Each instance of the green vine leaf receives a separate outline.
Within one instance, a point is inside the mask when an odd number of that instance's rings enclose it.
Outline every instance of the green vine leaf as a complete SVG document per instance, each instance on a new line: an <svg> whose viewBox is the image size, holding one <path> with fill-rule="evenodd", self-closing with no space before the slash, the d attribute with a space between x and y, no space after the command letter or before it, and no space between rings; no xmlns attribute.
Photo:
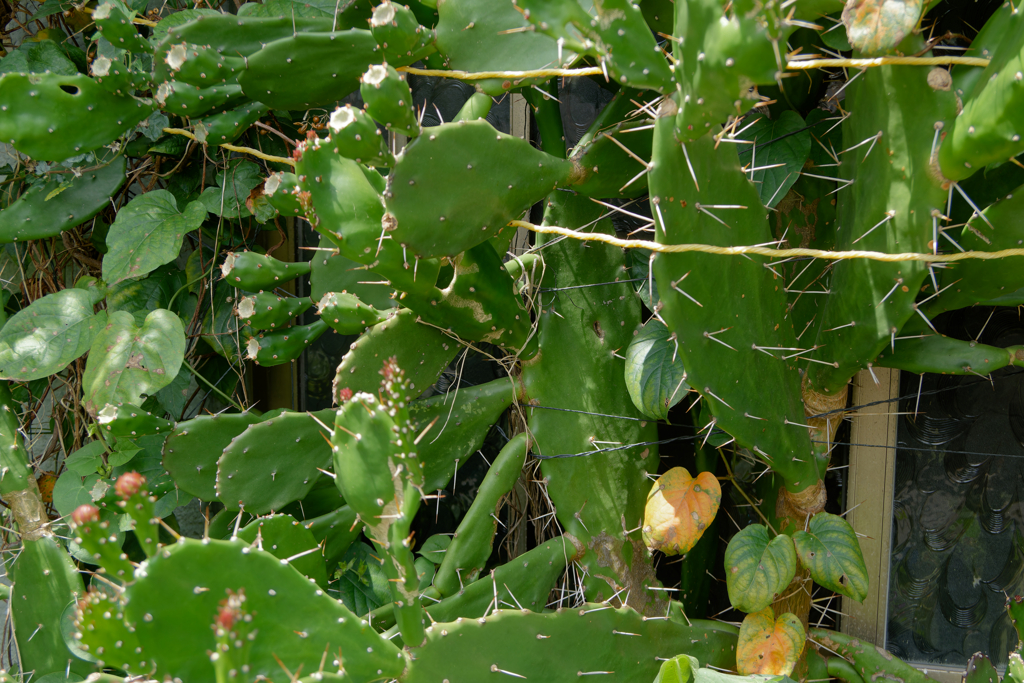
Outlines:
<svg viewBox="0 0 1024 683"><path fill-rule="evenodd" d="M225 171L221 171L217 176L218 187L207 187L199 199L210 213L237 221L253 214L245 204L252 190L264 181L262 170L254 163L246 160L233 160Z"/></svg>
<svg viewBox="0 0 1024 683"><path fill-rule="evenodd" d="M750 175L765 206L773 208L780 203L800 177L800 173L811 152L811 134L800 115L796 111L788 110L773 119L764 114L743 132L743 139L755 143L744 147L739 153L740 163L748 167L754 165L761 170L755 170Z"/></svg>
<svg viewBox="0 0 1024 683"><path fill-rule="evenodd" d="M685 381L686 373L669 329L662 323L652 318L631 341L626 351L625 376L627 390L636 408L651 419L666 419L670 408L680 401L691 390Z"/></svg>
<svg viewBox="0 0 1024 683"><path fill-rule="evenodd" d="M654 683L689 683L693 678L693 672L700 667L697 659L688 655L679 655L663 662Z"/></svg>
<svg viewBox="0 0 1024 683"><path fill-rule="evenodd" d="M387 579L381 561L366 544L357 542L351 546L340 563L335 575L339 580L337 585L340 599L354 614L361 616L390 601L391 597Z"/></svg>
<svg viewBox="0 0 1024 683"><path fill-rule="evenodd" d="M84 289L66 289L38 299L12 317L0 330L0 378L27 381L46 377L61 371L88 350L94 338L107 322L107 313L102 311L94 316L92 294Z"/></svg>
<svg viewBox="0 0 1024 683"><path fill-rule="evenodd" d="M797 555L792 537L782 534L769 539L769 530L763 525L751 525L739 531L730 541L725 552L725 561L727 588L730 601L735 608L750 613L756 612L766 607L785 590L795 575L797 566Z"/></svg>
<svg viewBox="0 0 1024 683"><path fill-rule="evenodd" d="M142 327L138 327L130 313L119 311L111 314L107 325L94 339L86 365L83 382L87 410L94 415L108 403L115 404L124 402L142 405L142 394L151 395L171 382L177 374L184 359L185 345L184 327L179 317L163 308L148 314Z"/></svg>
<svg viewBox="0 0 1024 683"><path fill-rule="evenodd" d="M190 202L183 212L179 211L174 197L168 190L156 190L137 197L119 211L107 237L108 252L103 260L102 278L110 285L126 279L140 277L175 259L180 252L185 234L200 227L207 214L207 210L201 202Z"/></svg>
<svg viewBox="0 0 1024 683"><path fill-rule="evenodd" d="M815 582L824 587L861 602L867 594L869 580L865 563L856 534L847 521L838 516L822 512L811 518L807 531L797 531L793 536L797 554L801 562L809 571Z"/></svg>

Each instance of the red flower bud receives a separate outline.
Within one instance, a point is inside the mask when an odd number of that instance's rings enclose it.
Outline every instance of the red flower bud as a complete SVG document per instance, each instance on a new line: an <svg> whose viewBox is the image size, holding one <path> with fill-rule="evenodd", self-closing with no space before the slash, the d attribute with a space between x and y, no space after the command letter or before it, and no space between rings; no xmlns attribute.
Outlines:
<svg viewBox="0 0 1024 683"><path fill-rule="evenodd" d="M77 526L99 521L99 509L90 504L83 504L74 510L71 516L73 523Z"/></svg>
<svg viewBox="0 0 1024 683"><path fill-rule="evenodd" d="M137 472L132 471L124 474L119 477L115 485L115 491L122 499L126 499L138 493L146 484L146 478Z"/></svg>

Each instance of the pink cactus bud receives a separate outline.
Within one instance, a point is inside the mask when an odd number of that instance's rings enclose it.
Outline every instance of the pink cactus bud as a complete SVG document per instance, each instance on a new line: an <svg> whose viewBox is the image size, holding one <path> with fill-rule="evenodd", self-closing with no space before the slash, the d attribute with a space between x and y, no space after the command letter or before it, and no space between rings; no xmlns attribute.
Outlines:
<svg viewBox="0 0 1024 683"><path fill-rule="evenodd" d="M126 499L138 493L146 484L146 478L139 473L134 471L123 474L119 477L115 485L115 491L122 499Z"/></svg>
<svg viewBox="0 0 1024 683"><path fill-rule="evenodd" d="M237 615L236 610L226 604L221 604L218 608L218 613L215 619L215 629L222 630L226 632L231 630L233 626Z"/></svg>
<svg viewBox="0 0 1024 683"><path fill-rule="evenodd" d="M353 392L350 388L346 387L339 390L339 403L343 403L351 399L353 395Z"/></svg>
<svg viewBox="0 0 1024 683"><path fill-rule="evenodd" d="M77 526L99 521L99 509L90 504L83 504L74 510L71 515L73 523Z"/></svg>

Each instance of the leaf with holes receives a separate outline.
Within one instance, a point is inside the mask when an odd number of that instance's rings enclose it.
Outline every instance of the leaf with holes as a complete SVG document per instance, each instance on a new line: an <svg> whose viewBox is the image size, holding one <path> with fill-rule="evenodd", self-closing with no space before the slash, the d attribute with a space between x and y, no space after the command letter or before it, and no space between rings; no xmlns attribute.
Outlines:
<svg viewBox="0 0 1024 683"><path fill-rule="evenodd" d="M797 556L792 537L783 534L770 539L768 529L763 525L750 525L741 530L730 540L725 553L725 562L727 586L730 601L734 607L748 613L758 611L771 604L775 597L782 594L795 575L797 564Z"/></svg>
<svg viewBox="0 0 1024 683"><path fill-rule="evenodd" d="M664 324L652 318L630 342L626 352L625 374L626 386L634 405L645 415L654 419L667 419L669 409L680 401L691 389L685 381L686 373L676 347L673 335Z"/></svg>
<svg viewBox="0 0 1024 683"><path fill-rule="evenodd" d="M89 349L94 337L106 325L107 315L104 311L93 315L93 295L85 289L65 289L36 300L9 319L0 332L0 378L27 381L42 378L59 372Z"/></svg>
<svg viewBox="0 0 1024 683"><path fill-rule="evenodd" d="M736 654L738 672L745 675L755 674L768 675L790 675L803 649L806 638L805 631L799 619L791 613L785 613L776 620L770 606L762 610L747 616L741 625Z"/></svg>
<svg viewBox="0 0 1024 683"><path fill-rule="evenodd" d="M815 582L824 587L861 602L867 594L869 580L865 563L855 532L846 520L838 516L822 512L811 518L808 531L797 531L793 536L797 554L803 566L807 568Z"/></svg>
<svg viewBox="0 0 1024 683"><path fill-rule="evenodd" d="M674 555L688 552L697 542L715 517L721 500L721 489L716 477L709 472L701 472L693 479L685 468L676 467L663 474L655 483L648 497L645 510L644 525L642 532L644 541L649 548L660 550L667 555Z"/></svg>
<svg viewBox="0 0 1024 683"><path fill-rule="evenodd" d="M130 403L140 406L143 402L142 394L151 395L171 382L177 374L184 359L185 343L184 327L179 317L164 308L150 312L142 326L138 327L130 313L120 311L110 314L108 324L94 339L87 359L83 382L87 410L94 415L107 404Z"/></svg>
<svg viewBox="0 0 1024 683"><path fill-rule="evenodd" d="M207 214L206 208L199 202L190 202L183 211L179 211L174 196L167 190L156 190L137 197L119 211L107 235L108 252L103 260L103 279L110 285L129 278L141 277L178 257L185 234L200 227Z"/></svg>

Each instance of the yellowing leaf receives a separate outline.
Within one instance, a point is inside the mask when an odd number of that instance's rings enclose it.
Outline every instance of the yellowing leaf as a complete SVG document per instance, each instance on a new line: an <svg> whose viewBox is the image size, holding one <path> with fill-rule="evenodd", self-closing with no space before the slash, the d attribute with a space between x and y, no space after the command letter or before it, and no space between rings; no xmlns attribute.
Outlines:
<svg viewBox="0 0 1024 683"><path fill-rule="evenodd" d="M715 476L708 472L699 473L694 479L685 468L675 467L659 477L647 499L643 532L643 538L649 548L660 550L668 555L686 553L694 546L715 517L721 501L721 488Z"/></svg>
<svg viewBox="0 0 1024 683"><path fill-rule="evenodd" d="M747 615L742 624L737 645L737 671L744 675L757 674L790 676L805 644L806 636L804 629L799 619L791 613L785 613L776 620L771 608L768 607L760 611Z"/></svg>
<svg viewBox="0 0 1024 683"><path fill-rule="evenodd" d="M866 54L875 54L892 51L915 27L925 6L921 0L848 0L842 14L842 18L847 30L850 45Z"/></svg>

